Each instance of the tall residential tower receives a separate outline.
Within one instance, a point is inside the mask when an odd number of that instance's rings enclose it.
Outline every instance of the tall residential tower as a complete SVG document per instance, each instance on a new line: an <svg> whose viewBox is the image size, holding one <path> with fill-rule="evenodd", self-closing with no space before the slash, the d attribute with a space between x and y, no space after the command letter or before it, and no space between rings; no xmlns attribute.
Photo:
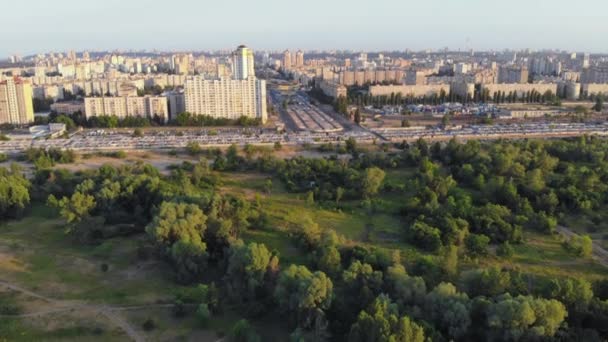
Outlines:
<svg viewBox="0 0 608 342"><path fill-rule="evenodd" d="M0 81L0 124L6 124L23 125L31 123L34 121L33 99L33 93L31 84L16 77Z"/></svg>
<svg viewBox="0 0 608 342"><path fill-rule="evenodd" d="M253 51L244 45L240 45L237 49L233 54L233 73L234 79L241 80L245 80L251 77L255 77L254 64L254 56Z"/></svg>
<svg viewBox="0 0 608 342"><path fill-rule="evenodd" d="M257 118L263 122L267 121L266 94L266 82L256 78L254 72L253 51L244 46L240 46L233 54L233 61L234 69L233 78L219 77L215 79L208 79L198 76L192 77L187 80L185 86L185 109L193 115L205 115L217 118L239 119L240 117Z"/></svg>

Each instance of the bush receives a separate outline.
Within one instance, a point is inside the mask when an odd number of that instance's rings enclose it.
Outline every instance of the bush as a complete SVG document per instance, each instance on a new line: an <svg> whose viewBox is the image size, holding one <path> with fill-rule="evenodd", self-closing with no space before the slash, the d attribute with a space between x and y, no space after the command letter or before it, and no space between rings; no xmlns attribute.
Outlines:
<svg viewBox="0 0 608 342"><path fill-rule="evenodd" d="M489 242L490 242L490 238L485 235L481 234L482 235L474 234L470 234L465 240L465 244L467 249L471 255L475 257L478 256L482 256L487 255L487 251Z"/></svg>
<svg viewBox="0 0 608 342"><path fill-rule="evenodd" d="M149 318L143 323L143 325L142 326L145 332L146 331L151 331L155 329L156 329L157 326L155 321L153 319Z"/></svg>
<svg viewBox="0 0 608 342"><path fill-rule="evenodd" d="M211 317L211 313L207 304L205 303L201 303L198 307L196 314L196 316L201 326L205 327Z"/></svg>
<svg viewBox="0 0 608 342"><path fill-rule="evenodd" d="M133 137L143 137L144 135L143 131L139 128L136 128L133 132Z"/></svg>
<svg viewBox="0 0 608 342"><path fill-rule="evenodd" d="M200 145L196 142L189 142L186 147L186 151L191 155L197 155L201 153L202 151L202 149Z"/></svg>
<svg viewBox="0 0 608 342"><path fill-rule="evenodd" d="M564 242L563 245L565 249L572 252L578 256L583 257L590 257L592 253L593 247L593 243L591 238L587 235L579 236L578 235L572 237Z"/></svg>
<svg viewBox="0 0 608 342"><path fill-rule="evenodd" d="M508 241L499 246L497 249L497 255L506 259L510 259L513 257L514 253L514 248L510 245Z"/></svg>

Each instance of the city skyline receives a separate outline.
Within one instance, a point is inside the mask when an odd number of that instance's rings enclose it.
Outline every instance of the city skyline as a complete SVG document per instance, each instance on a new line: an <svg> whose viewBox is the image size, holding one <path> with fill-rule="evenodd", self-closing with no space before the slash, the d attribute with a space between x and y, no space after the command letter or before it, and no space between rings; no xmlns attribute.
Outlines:
<svg viewBox="0 0 608 342"><path fill-rule="evenodd" d="M19 13L5 18L5 28L0 34L0 58L13 54L28 55L43 52L77 50L206 50L227 49L244 43L258 50L301 49L340 50L344 49L373 51L441 49L464 50L542 49L556 49L572 51L607 52L602 39L608 32L608 27L602 24L608 9L608 4L599 0L588 0L575 11L563 0L554 1L542 0L531 2L520 0L489 6L481 0L467 0L466 4L443 0L433 0L422 3L402 4L386 0L376 1L373 6L359 1L345 1L325 2L313 0L292 7L276 0L267 0L255 2L235 1L228 3L200 3L189 0L177 0L169 4L175 11L169 11L164 7L155 7L142 0L123 2L116 0L85 3L73 0L61 0L51 3L35 0L27 2L12 2L2 5L5 13Z"/></svg>

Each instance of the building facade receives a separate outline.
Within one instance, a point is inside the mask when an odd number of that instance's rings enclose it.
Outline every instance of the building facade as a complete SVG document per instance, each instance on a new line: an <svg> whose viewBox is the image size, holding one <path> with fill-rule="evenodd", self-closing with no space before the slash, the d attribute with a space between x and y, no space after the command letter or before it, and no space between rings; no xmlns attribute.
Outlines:
<svg viewBox="0 0 608 342"><path fill-rule="evenodd" d="M85 98L84 104L85 110L85 115L87 119L96 116L116 116L121 119L131 116L136 116L150 118L158 117L164 122L168 121L169 117L167 99L166 97L158 96L147 96L143 97L93 97Z"/></svg>
<svg viewBox="0 0 608 342"><path fill-rule="evenodd" d="M0 82L0 124L5 124L24 125L34 122L33 95L32 87L30 83L19 78L10 78Z"/></svg>
<svg viewBox="0 0 608 342"><path fill-rule="evenodd" d="M254 55L252 50L241 44L233 54L233 75L235 79L240 80L244 80L250 77L255 77L254 64ZM222 77L219 74L218 77Z"/></svg>
<svg viewBox="0 0 608 342"><path fill-rule="evenodd" d="M259 118L265 123L267 119L266 96L266 84L264 80L259 80L254 77L250 77L244 80L223 78L214 80L209 80L196 76L187 81L185 87L185 97L186 111L196 115L206 115L217 118L237 119L241 117L255 118Z"/></svg>

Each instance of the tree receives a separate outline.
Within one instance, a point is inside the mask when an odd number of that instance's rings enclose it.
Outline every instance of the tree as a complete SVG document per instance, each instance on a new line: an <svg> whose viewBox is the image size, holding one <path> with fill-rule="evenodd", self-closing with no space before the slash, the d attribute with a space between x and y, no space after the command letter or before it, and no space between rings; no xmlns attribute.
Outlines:
<svg viewBox="0 0 608 342"><path fill-rule="evenodd" d="M74 223L79 222L89 215L90 211L95 207L96 203L94 197L88 194L79 192L75 192L71 197L64 197L60 200L57 200L54 195L50 195L47 201L48 204L53 207L58 208L61 216L69 223Z"/></svg>
<svg viewBox="0 0 608 342"><path fill-rule="evenodd" d="M428 251L435 252L439 250L442 245L441 238L441 231L437 228L431 226L426 223L416 220L407 233L409 241L424 249Z"/></svg>
<svg viewBox="0 0 608 342"><path fill-rule="evenodd" d="M404 266L399 263L397 263L389 267L386 273L387 282L391 291L390 293L401 306L406 306L415 304L417 305L421 304L426 294L426 285L424 281L421 277L413 277L407 274Z"/></svg>
<svg viewBox="0 0 608 342"><path fill-rule="evenodd" d="M594 295L591 283L585 279L573 278L567 278L565 279L552 279L545 287L542 292L545 297L559 300L566 305L571 310L580 312L586 310L593 299Z"/></svg>
<svg viewBox="0 0 608 342"><path fill-rule="evenodd" d="M133 137L143 137L144 135L143 131L139 128L135 128L137 129L134 129L133 133Z"/></svg>
<svg viewBox="0 0 608 342"><path fill-rule="evenodd" d="M196 312L196 316L201 326L206 327L209 320L211 316L211 313L207 304L205 303L201 303L198 307Z"/></svg>
<svg viewBox="0 0 608 342"><path fill-rule="evenodd" d="M448 126L450 123L450 116L447 114L445 114L442 118L441 124L444 128Z"/></svg>
<svg viewBox="0 0 608 342"><path fill-rule="evenodd" d="M602 112L603 110L604 104L604 100L602 95L598 95L596 99L596 102L593 108L596 112Z"/></svg>
<svg viewBox="0 0 608 342"><path fill-rule="evenodd" d="M157 245L161 252L165 254L176 265L177 271L177 276L179 281L186 282L193 280L203 271L206 265L206 255L207 246L203 239L204 234L207 228L206 224L207 218L199 207L193 204L189 204L170 202L163 202L160 207L159 213L155 216L153 220L145 229L148 234Z"/></svg>
<svg viewBox="0 0 608 342"><path fill-rule="evenodd" d="M261 291L265 283L265 277L268 271L271 261L274 257L268 250L264 244L250 243L246 245L241 243L236 243L231 249L226 276L226 284L229 296L238 301L255 301L257 297L256 295Z"/></svg>
<svg viewBox="0 0 608 342"><path fill-rule="evenodd" d="M490 242L490 238L484 235L470 234L465 240L465 244L468 252L474 257L479 256L483 256L487 254L487 250L489 242Z"/></svg>
<svg viewBox="0 0 608 342"><path fill-rule="evenodd" d="M361 122L361 115L360 110L361 109L357 108L354 115L354 121L358 126Z"/></svg>
<svg viewBox="0 0 608 342"><path fill-rule="evenodd" d="M273 184L271 179L267 179L264 184L264 192L269 195L270 195L272 191Z"/></svg>
<svg viewBox="0 0 608 342"><path fill-rule="evenodd" d="M337 187L336 190L335 196L336 204L339 204L343 197L345 192L344 188L340 187Z"/></svg>
<svg viewBox="0 0 608 342"><path fill-rule="evenodd" d="M471 270L463 274L463 280L467 293L473 296L485 296L492 297L507 292L511 283L511 276L508 271L504 271L497 267L491 267L491 268Z"/></svg>
<svg viewBox="0 0 608 342"><path fill-rule="evenodd" d="M409 342L425 342L424 329L406 316L400 316L396 305L390 302L389 296L384 295L380 295L371 306L369 310L360 312L356 322L352 325L347 341L360 342L406 341Z"/></svg>
<svg viewBox="0 0 608 342"><path fill-rule="evenodd" d="M13 218L22 213L25 208L30 202L30 192L29 194L30 183L21 173L20 169L15 167L11 166L11 170L4 168L0 168L0 218Z"/></svg>
<svg viewBox="0 0 608 342"><path fill-rule="evenodd" d="M201 153L202 151L202 149L200 145L196 142L188 142L186 146L186 151L191 155L197 155Z"/></svg>
<svg viewBox="0 0 608 342"><path fill-rule="evenodd" d="M573 252L577 255L581 257L587 258L591 256L593 249L593 242L591 238L587 235L574 235L568 240L563 245L569 250Z"/></svg>
<svg viewBox="0 0 608 342"><path fill-rule="evenodd" d="M305 248L309 250L313 250L317 248L320 242L322 233L321 229L318 224L311 219L306 216L297 226L295 230L299 241Z"/></svg>
<svg viewBox="0 0 608 342"><path fill-rule="evenodd" d="M508 241L507 241L497 247L497 255L503 258L507 259L511 259L516 251L514 249Z"/></svg>
<svg viewBox="0 0 608 342"><path fill-rule="evenodd" d="M319 269L331 275L335 275L339 273L341 268L341 257L340 253L336 247L332 245L328 246L324 246L321 250L319 259L317 263Z"/></svg>
<svg viewBox="0 0 608 342"><path fill-rule="evenodd" d="M235 342L260 342L261 340L259 336L255 331L253 327L251 326L247 320L241 319L233 326L230 332L230 341Z"/></svg>
<svg viewBox="0 0 608 342"><path fill-rule="evenodd" d="M450 338L457 339L463 336L467 331L471 323L469 303L469 299L467 295L463 293L459 293L453 285L449 283L441 283L436 287L426 296L425 305L425 315L429 321L434 322L437 327Z"/></svg>
<svg viewBox="0 0 608 342"><path fill-rule="evenodd" d="M274 295L281 311L289 314L293 321L306 327L307 323L311 315L315 313L317 309L324 310L330 307L333 296L333 283L323 272L319 271L313 273L304 266L291 265L281 273L278 280Z"/></svg>
<svg viewBox="0 0 608 342"><path fill-rule="evenodd" d="M458 271L458 247L453 245L449 245L443 248L441 259L441 266L443 273L449 277L455 276Z"/></svg>
<svg viewBox="0 0 608 342"><path fill-rule="evenodd" d="M369 198L377 194L384 180L385 176L385 172L381 169L376 167L372 167L365 170L361 182L361 188L362 194L364 198Z"/></svg>
<svg viewBox="0 0 608 342"><path fill-rule="evenodd" d="M556 300L538 299L531 297L518 296L514 298L507 294L498 298L497 302L489 306L487 314L487 324L489 329L488 334L492 340L517 341L521 339L536 339L540 337L550 337L554 335L566 317L567 312L563 304Z"/></svg>

